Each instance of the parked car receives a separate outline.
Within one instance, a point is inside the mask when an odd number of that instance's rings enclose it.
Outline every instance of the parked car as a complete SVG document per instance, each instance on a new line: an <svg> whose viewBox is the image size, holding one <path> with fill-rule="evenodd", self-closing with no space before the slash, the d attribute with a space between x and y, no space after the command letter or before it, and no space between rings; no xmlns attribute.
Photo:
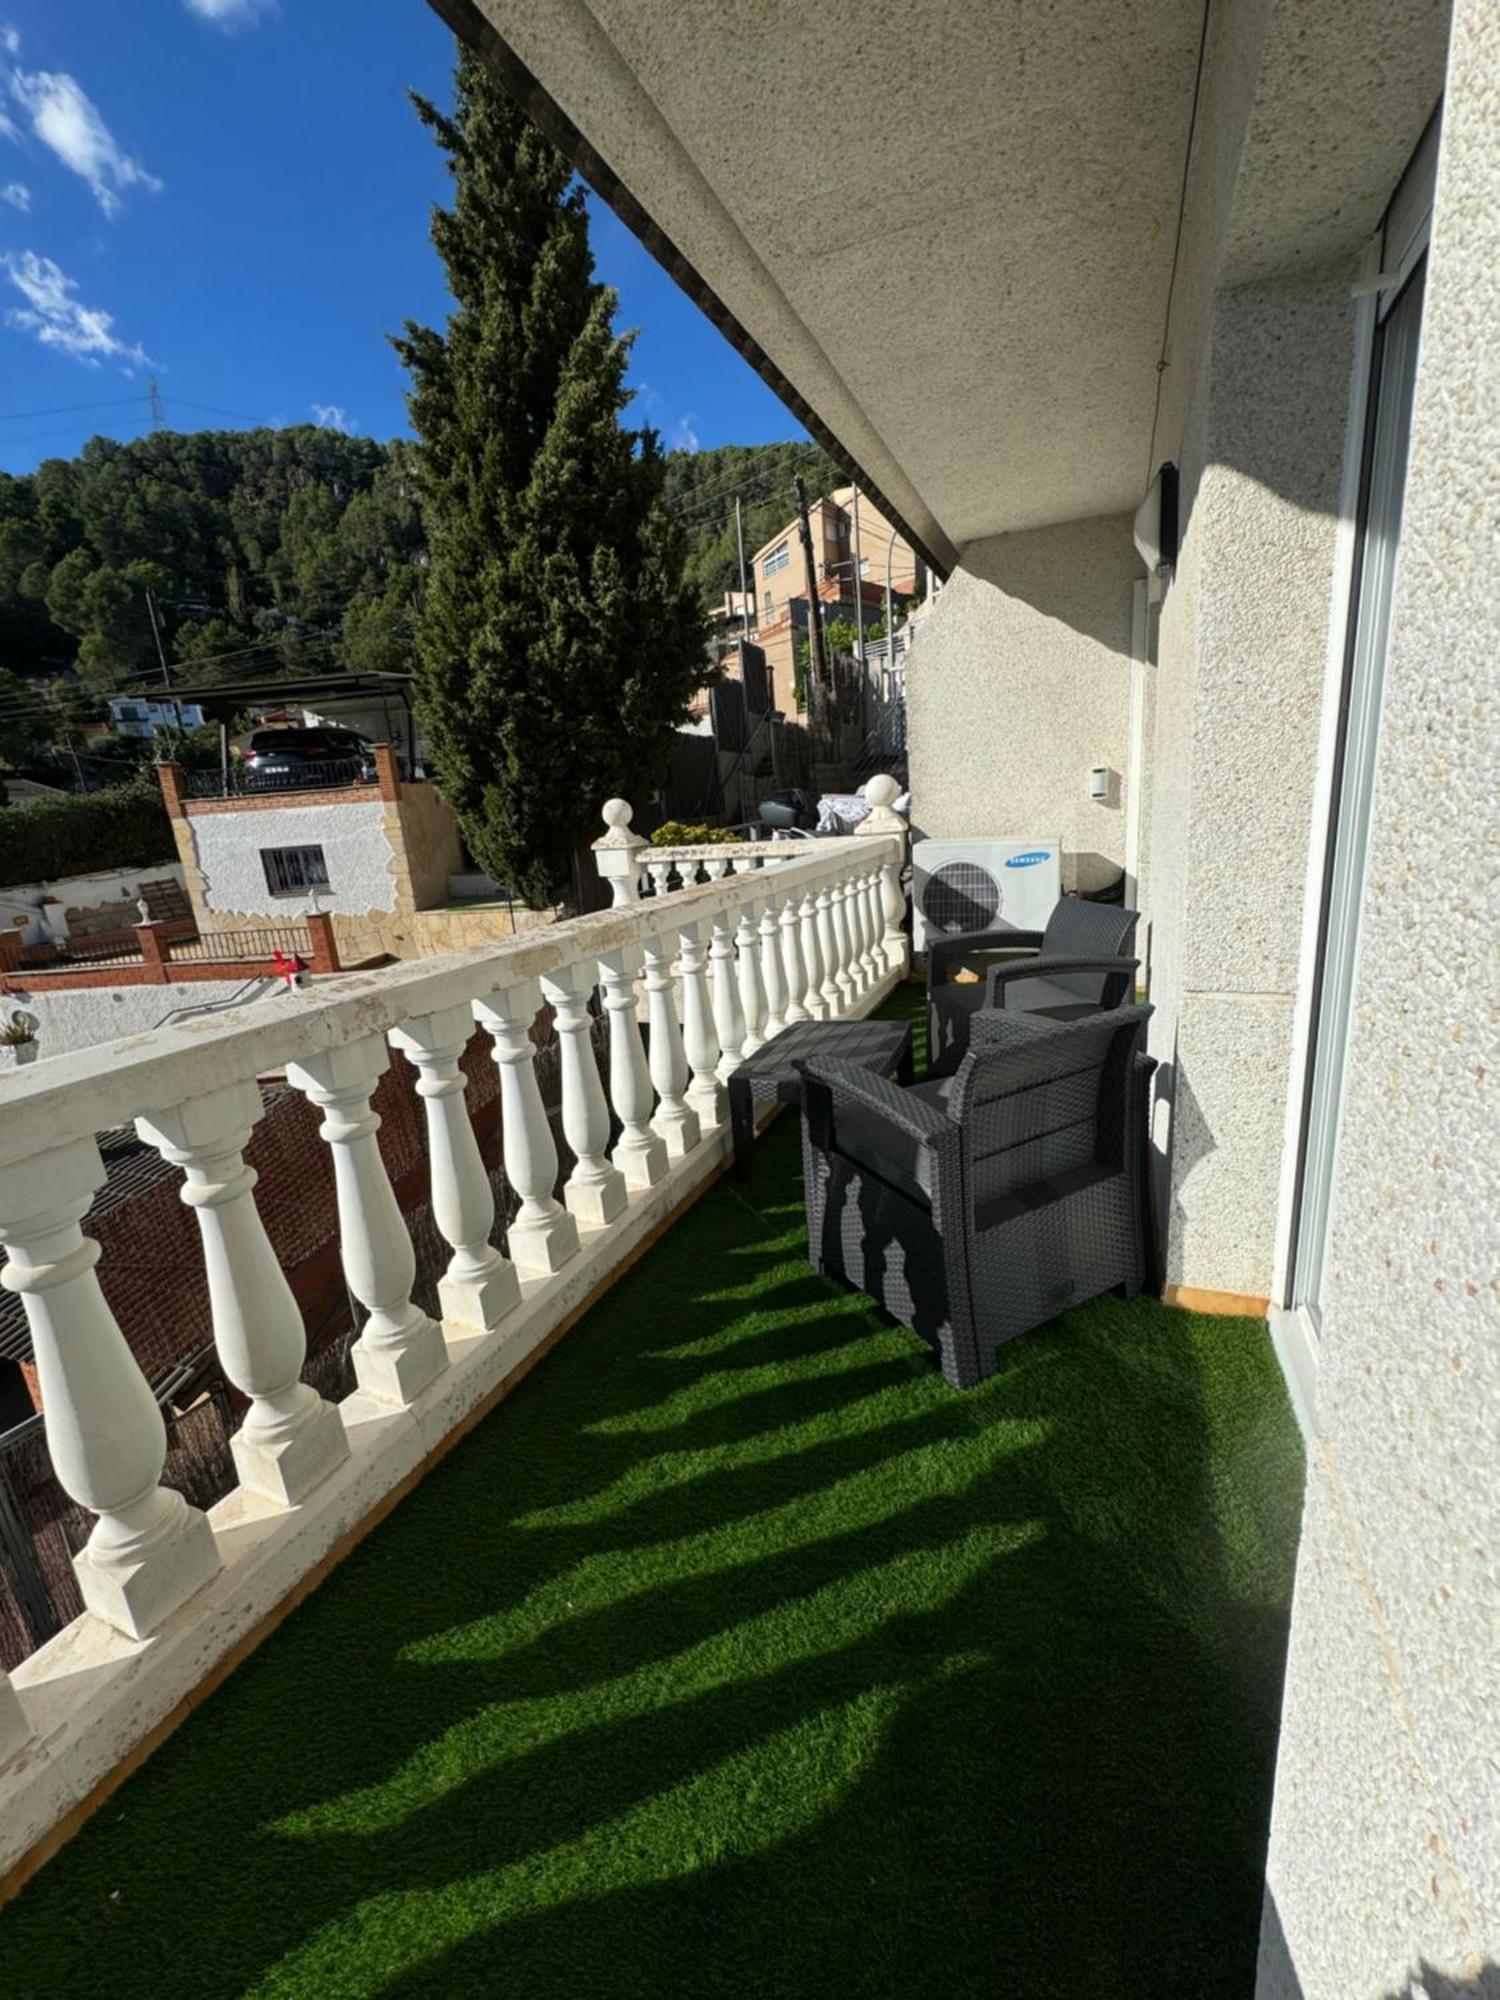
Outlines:
<svg viewBox="0 0 1500 2000"><path fill-rule="evenodd" d="M329 726L298 728L281 727L258 729L251 734L243 759L243 784L248 791L284 790L348 784L374 780L373 750L367 739L352 730Z"/></svg>

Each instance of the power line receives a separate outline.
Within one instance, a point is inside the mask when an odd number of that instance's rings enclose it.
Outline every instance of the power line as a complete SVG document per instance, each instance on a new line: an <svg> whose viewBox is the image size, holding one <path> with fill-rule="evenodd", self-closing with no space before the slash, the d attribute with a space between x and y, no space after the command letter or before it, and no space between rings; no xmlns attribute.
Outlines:
<svg viewBox="0 0 1500 2000"><path fill-rule="evenodd" d="M0 421L10 421L64 414L69 414L103 408L137 406L141 400L140 395L127 398L92 402L74 405L31 409L16 412L0 413Z"/></svg>

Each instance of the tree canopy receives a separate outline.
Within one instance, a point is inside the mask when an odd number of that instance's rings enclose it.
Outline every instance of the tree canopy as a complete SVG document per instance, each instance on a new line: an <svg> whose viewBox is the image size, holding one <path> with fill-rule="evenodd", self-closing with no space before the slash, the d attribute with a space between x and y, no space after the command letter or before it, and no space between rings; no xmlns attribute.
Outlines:
<svg viewBox="0 0 1500 2000"><path fill-rule="evenodd" d="M480 864L536 905L568 893L576 845L596 828L605 797L651 784L694 689L707 677L701 604L684 575L684 534L663 499L665 468L654 432L625 428L627 340L612 331L616 296L594 277L583 194L565 160L515 105L488 68L464 49L458 59L453 117L417 97L417 111L444 151L455 189L452 209L435 211L432 230L455 304L444 331L411 324L396 346L413 379L408 406L419 438L418 489L428 548L427 580L416 622L418 708L450 799Z"/></svg>
<svg viewBox="0 0 1500 2000"><path fill-rule="evenodd" d="M407 443L385 444L307 425L280 430L154 432L126 444L95 437L74 460L47 460L31 475L0 475L0 666L31 681L76 672L98 696L161 679L152 608L169 662L200 682L314 669L404 667L409 661L411 605L420 588L422 541Z"/></svg>

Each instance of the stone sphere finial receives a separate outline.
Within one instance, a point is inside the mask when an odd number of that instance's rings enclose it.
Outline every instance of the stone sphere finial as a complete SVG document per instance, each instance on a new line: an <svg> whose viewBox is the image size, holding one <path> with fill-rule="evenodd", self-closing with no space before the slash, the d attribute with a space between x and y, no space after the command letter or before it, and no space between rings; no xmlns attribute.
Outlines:
<svg viewBox="0 0 1500 2000"><path fill-rule="evenodd" d="M633 818L633 808L629 802L622 798L613 798L605 802L601 813L606 825L613 829L622 829L629 826Z"/></svg>
<svg viewBox="0 0 1500 2000"><path fill-rule="evenodd" d="M880 774L869 779L864 788L866 801L873 808L882 809L891 807L900 795L900 787L896 779L886 774Z"/></svg>

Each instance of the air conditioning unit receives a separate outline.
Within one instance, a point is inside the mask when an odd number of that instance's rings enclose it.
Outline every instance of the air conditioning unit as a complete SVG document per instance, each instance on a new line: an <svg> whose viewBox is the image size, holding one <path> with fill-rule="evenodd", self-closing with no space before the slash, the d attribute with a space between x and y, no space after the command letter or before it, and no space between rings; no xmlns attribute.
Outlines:
<svg viewBox="0 0 1500 2000"><path fill-rule="evenodd" d="M975 838L915 841L912 848L913 888L913 949L921 953L930 934L947 935L978 931L1042 930L1061 895L1061 840Z"/></svg>

